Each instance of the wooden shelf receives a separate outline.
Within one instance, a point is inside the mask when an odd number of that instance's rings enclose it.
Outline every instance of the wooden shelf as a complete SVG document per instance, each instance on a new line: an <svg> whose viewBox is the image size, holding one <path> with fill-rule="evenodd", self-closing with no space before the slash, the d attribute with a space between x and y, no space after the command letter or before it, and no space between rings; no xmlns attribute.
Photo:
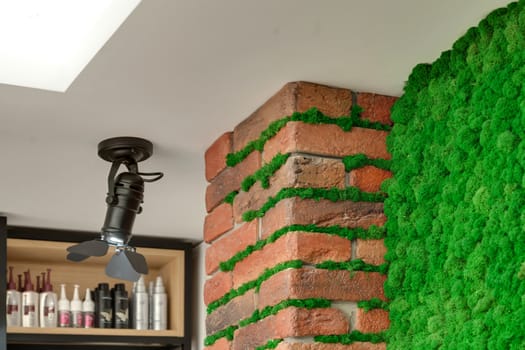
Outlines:
<svg viewBox="0 0 525 350"><path fill-rule="evenodd" d="M162 277L168 297L168 329L163 331L126 329L72 328L51 328L1 327L0 342L5 341L8 348L24 348L24 343L30 349L50 349L48 344L61 344L69 349L113 348L125 345L130 349L143 348L171 349L175 347L186 350L190 349L191 337L189 329L191 324L189 307L191 300L189 281L192 244L169 238L134 236L132 243L140 254L144 255L148 264L149 272L145 277L146 284L155 280L158 275ZM0 257L0 269L13 265L15 276L30 269L33 283L37 282L35 276L51 268L51 281L55 292L60 298L60 284L66 284L67 298L72 300L73 284L80 284L81 297L83 300L86 288L94 289L101 281L112 285L125 282L128 293L132 288L132 283L110 278L105 275L105 267L113 254L114 247L110 249L105 257L93 258L77 263L66 260L66 248L74 244L96 237L96 233L92 233L19 227L7 227L7 235L0 235L0 250L5 249L6 254ZM5 232L6 228L0 219L0 233ZM5 296L5 289L0 289L0 295Z"/></svg>

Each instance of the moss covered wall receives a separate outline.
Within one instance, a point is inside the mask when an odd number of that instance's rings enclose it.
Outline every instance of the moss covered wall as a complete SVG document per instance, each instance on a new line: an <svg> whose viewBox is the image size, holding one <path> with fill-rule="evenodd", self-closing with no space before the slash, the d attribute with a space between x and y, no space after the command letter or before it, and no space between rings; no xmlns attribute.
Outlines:
<svg viewBox="0 0 525 350"><path fill-rule="evenodd" d="M388 260L391 264L385 290L391 300L390 311L391 327L388 340L388 349L525 349L525 282L518 274L525 257L525 0L492 13L475 28L471 29L434 63L417 65L408 79L403 95L392 108L393 129L388 139L394 177L387 187L389 197L386 201Z"/></svg>

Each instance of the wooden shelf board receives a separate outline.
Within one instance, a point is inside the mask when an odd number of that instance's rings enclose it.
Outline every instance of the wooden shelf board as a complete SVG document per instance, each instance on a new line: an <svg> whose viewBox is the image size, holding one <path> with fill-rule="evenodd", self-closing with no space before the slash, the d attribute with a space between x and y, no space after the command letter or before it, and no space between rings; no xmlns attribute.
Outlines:
<svg viewBox="0 0 525 350"><path fill-rule="evenodd" d="M122 336L131 337L135 336L140 337L180 337L182 335L175 331L171 330L164 330L160 331L154 330L119 329L83 328L40 328L18 327L7 327L7 334L30 334L37 335L41 334L50 335L78 335L91 336L89 335L98 336Z"/></svg>

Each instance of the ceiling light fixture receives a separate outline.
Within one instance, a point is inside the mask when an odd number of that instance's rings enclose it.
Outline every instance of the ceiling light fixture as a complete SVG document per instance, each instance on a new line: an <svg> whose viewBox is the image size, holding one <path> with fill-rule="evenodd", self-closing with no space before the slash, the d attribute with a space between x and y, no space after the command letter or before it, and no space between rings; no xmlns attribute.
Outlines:
<svg viewBox="0 0 525 350"><path fill-rule="evenodd" d="M92 256L105 256L110 245L115 247L115 253L106 267L106 274L113 278L137 281L141 274L148 274L148 267L144 256L136 252L134 247L128 245L132 234L132 229L136 215L141 213L143 200L144 182L154 182L163 177L163 173L159 172L151 173L143 173L138 171L138 163L150 157L153 151L153 145L149 140L133 137L118 137L105 140L98 144L98 155L103 159L113 163L108 176L108 193L106 198L107 210L104 224L102 228L100 238L80 243L67 248L68 254L67 259L71 261L80 262ZM120 165L125 165L128 171L117 174Z"/></svg>
<svg viewBox="0 0 525 350"><path fill-rule="evenodd" d="M140 2L140 0L34 0L0 0L0 83L62 92L66 91L69 86Z"/></svg>

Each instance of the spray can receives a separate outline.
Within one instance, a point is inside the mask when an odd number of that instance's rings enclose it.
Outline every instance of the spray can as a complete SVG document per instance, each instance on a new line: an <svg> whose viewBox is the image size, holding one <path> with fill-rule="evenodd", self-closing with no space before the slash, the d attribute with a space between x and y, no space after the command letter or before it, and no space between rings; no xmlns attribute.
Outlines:
<svg viewBox="0 0 525 350"><path fill-rule="evenodd" d="M157 276L153 296L153 330L167 330L167 297L161 276Z"/></svg>
<svg viewBox="0 0 525 350"><path fill-rule="evenodd" d="M148 323L148 329L153 329L153 303L154 283L155 285L154 281L150 281L149 283L148 292L148 301L149 307L148 305L149 310Z"/></svg>
<svg viewBox="0 0 525 350"><path fill-rule="evenodd" d="M22 327L38 327L39 319L39 295L34 291L34 287L31 280L30 271L24 272L25 276L25 284L24 291L22 294Z"/></svg>
<svg viewBox="0 0 525 350"><path fill-rule="evenodd" d="M16 284L13 278L13 266L9 266L9 279L7 284L6 299L6 325L9 327L14 327L21 326L22 323L21 318L21 296L20 292L16 288Z"/></svg>
<svg viewBox="0 0 525 350"><path fill-rule="evenodd" d="M70 303L66 296L65 284L61 284L61 293L60 298L58 302L59 327L70 327Z"/></svg>
<svg viewBox="0 0 525 350"><path fill-rule="evenodd" d="M40 327L44 328L57 327L57 295L53 291L53 287L51 283L50 278L51 269L47 269L47 281L43 276L43 289L39 299L40 307Z"/></svg>
<svg viewBox="0 0 525 350"><path fill-rule="evenodd" d="M93 328L95 325L95 304L91 298L91 292L89 288L87 288L86 291L85 299L83 305L83 320L84 328Z"/></svg>
<svg viewBox="0 0 525 350"><path fill-rule="evenodd" d="M76 328L81 328L83 327L82 302L80 299L79 294L79 285L75 283L74 288L74 294L70 304L71 316L71 327Z"/></svg>
<svg viewBox="0 0 525 350"><path fill-rule="evenodd" d="M115 284L113 299L113 328L129 328L129 305L128 294L123 283Z"/></svg>
<svg viewBox="0 0 525 350"><path fill-rule="evenodd" d="M137 282L136 290L133 296L133 306L132 325L134 329L148 329L148 316L149 318L148 309L148 294L145 287L143 275L142 274Z"/></svg>
<svg viewBox="0 0 525 350"><path fill-rule="evenodd" d="M112 300L110 292L108 283L99 283L96 290L95 315L95 326L98 328L112 328Z"/></svg>

